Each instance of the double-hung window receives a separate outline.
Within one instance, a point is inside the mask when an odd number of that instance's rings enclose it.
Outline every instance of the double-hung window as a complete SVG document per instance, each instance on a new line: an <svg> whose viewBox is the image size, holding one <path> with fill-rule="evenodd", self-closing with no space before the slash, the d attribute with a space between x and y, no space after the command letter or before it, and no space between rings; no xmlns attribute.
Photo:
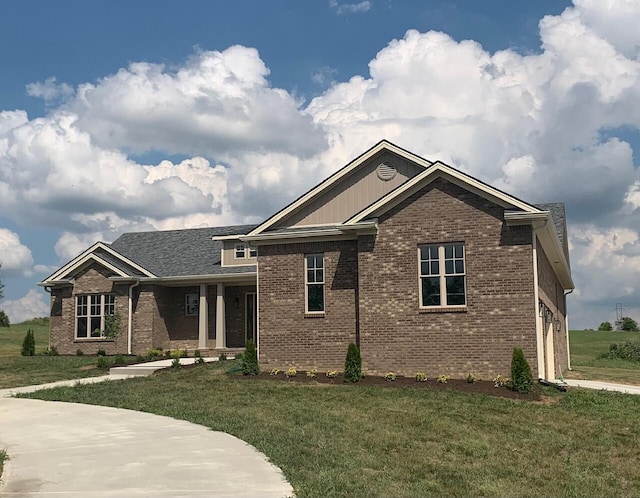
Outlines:
<svg viewBox="0 0 640 498"><path fill-rule="evenodd" d="M453 244L443 244L423 245L419 246L420 284L420 306L424 308L433 307L450 307L466 305L466 288L465 255L464 244L455 243Z"/></svg>
<svg viewBox="0 0 640 498"><path fill-rule="evenodd" d="M199 316L199 294L195 293L185 294L185 316Z"/></svg>
<svg viewBox="0 0 640 498"><path fill-rule="evenodd" d="M305 311L308 313L321 313L325 311L324 300L324 258L323 254L311 254L305 256L305 293L306 307Z"/></svg>
<svg viewBox="0 0 640 498"><path fill-rule="evenodd" d="M105 337L104 333L106 325L105 321L105 317L115 314L115 296L112 294L94 294L90 295L80 295L76 296L76 338L96 338Z"/></svg>
<svg viewBox="0 0 640 498"><path fill-rule="evenodd" d="M235 259L245 259L246 255L245 254L245 245L243 244L237 244L235 245L235 249L234 256L235 254Z"/></svg>

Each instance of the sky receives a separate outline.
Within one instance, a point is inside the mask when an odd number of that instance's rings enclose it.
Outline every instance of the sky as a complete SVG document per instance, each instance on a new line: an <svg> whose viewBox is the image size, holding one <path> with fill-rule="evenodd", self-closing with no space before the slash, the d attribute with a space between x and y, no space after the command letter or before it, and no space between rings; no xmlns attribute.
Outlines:
<svg viewBox="0 0 640 498"><path fill-rule="evenodd" d="M260 222L383 138L431 160L440 160L531 203L566 202L572 269L576 290L568 299L571 328L590 328L615 319L616 302L622 304L625 314L640 319L640 45L640 0L509 1L345 0L238 0L230 2L147 0L106 2L26 0L0 3L0 279L6 286L0 306L14 323L49 312L48 295L35 284L98 240L112 242L123 232Z"/></svg>

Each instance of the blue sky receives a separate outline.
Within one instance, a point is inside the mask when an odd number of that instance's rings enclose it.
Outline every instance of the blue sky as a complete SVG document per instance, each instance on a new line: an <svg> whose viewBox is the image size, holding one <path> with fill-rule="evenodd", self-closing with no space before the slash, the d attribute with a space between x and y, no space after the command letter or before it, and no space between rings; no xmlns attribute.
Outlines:
<svg viewBox="0 0 640 498"><path fill-rule="evenodd" d="M265 1L207 2L150 1L93 3L77 1L0 2L0 238L0 276L7 286L1 306L14 321L46 313L46 295L34 284L95 240L113 241L121 232L259 221L384 137L428 158L445 160L469 173L532 202L565 201L569 215L574 277L579 287L569 303L573 326L588 327L611 318L617 301L640 319L640 187L637 156L640 101L639 91L640 9L635 2L613 1L610 8L597 0L516 2L504 1Z"/></svg>

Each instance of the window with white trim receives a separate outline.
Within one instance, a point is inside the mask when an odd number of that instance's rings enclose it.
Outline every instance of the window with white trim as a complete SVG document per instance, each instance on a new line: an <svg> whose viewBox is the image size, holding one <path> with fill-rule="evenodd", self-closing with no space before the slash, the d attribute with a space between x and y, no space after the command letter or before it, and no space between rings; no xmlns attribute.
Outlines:
<svg viewBox="0 0 640 498"><path fill-rule="evenodd" d="M249 248L249 257L252 258L256 258L257 256L257 249L255 246L249 245L248 250Z"/></svg>
<svg viewBox="0 0 640 498"><path fill-rule="evenodd" d="M89 295L76 295L76 338L101 338L106 337L104 333L106 326L105 317L115 314L115 295L111 294L93 294Z"/></svg>
<svg viewBox="0 0 640 498"><path fill-rule="evenodd" d="M320 313L324 312L324 254L311 254L305 256L305 311L308 313Z"/></svg>
<svg viewBox="0 0 640 498"><path fill-rule="evenodd" d="M243 244L236 244L235 247L235 259L245 259L246 256L245 251L245 245Z"/></svg>
<svg viewBox="0 0 640 498"><path fill-rule="evenodd" d="M185 294L185 316L199 316L199 294L195 293Z"/></svg>
<svg viewBox="0 0 640 498"><path fill-rule="evenodd" d="M450 307L466 305L466 281L464 244L457 243L453 244L423 245L419 246L420 306L424 308L433 307Z"/></svg>

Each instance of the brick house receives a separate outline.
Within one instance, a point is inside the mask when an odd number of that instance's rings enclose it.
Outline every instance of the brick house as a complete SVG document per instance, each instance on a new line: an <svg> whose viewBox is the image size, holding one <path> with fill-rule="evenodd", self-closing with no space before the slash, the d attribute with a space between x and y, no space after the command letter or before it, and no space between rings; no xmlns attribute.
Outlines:
<svg viewBox="0 0 640 498"><path fill-rule="evenodd" d="M356 342L361 350L364 370L369 373L393 372L409 375L421 370L431 376L445 373L460 377L471 371L485 378L509 372L512 349L521 346L538 378L556 379L569 365L566 296L574 287L570 270L564 207L560 203L533 205L505 193L440 162L431 162L383 140L260 225L251 225L124 234L112 244L98 242L39 284L51 291L50 341L62 354L94 353L101 348L110 353L145 353L150 349L198 348L212 353L244 347L249 338L256 342L262 368L342 369L348 342ZM115 341L104 338L105 321L114 314L121 318L121 333Z"/></svg>

